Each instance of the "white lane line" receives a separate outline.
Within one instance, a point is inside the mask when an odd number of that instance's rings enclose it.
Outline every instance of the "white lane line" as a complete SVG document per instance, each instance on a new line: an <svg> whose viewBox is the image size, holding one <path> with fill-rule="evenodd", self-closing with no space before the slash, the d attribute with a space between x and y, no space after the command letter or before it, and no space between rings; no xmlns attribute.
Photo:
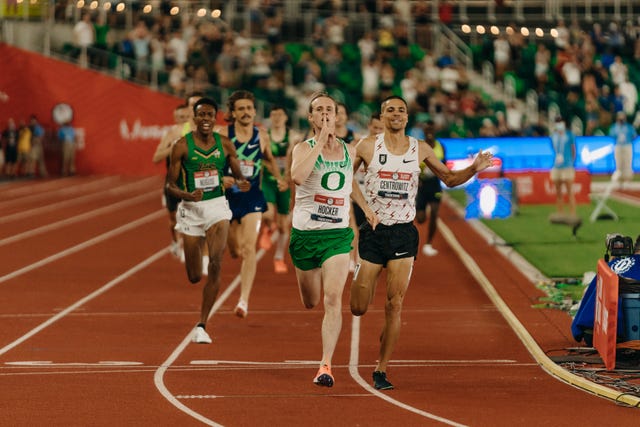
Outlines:
<svg viewBox="0 0 640 427"><path fill-rule="evenodd" d="M556 378L576 387L602 397L605 397L617 403L623 403L633 407L640 407L640 398L591 381L581 376L572 373L555 363L539 346L537 342L511 310L470 254L461 245L450 228L439 220L439 228L444 238L456 253L466 268L472 275L491 301L496 307L536 362L547 372Z"/></svg>
<svg viewBox="0 0 640 427"><path fill-rule="evenodd" d="M137 196L87 212L39 227L20 233L11 236L0 240L0 246L1 246L28 238L72 224L100 215L132 205L144 200L157 197L157 194L149 193L148 192Z"/></svg>
<svg viewBox="0 0 640 427"><path fill-rule="evenodd" d="M127 312L123 311L111 312L81 312L80 310L70 315L76 317L128 317L133 316L137 317L146 316L193 316L194 311L158 311L154 312L150 311L131 311ZM24 318L47 317L51 314L49 312L45 313L12 313L0 314L0 319L7 318ZM53 310L57 310L55 307Z"/></svg>
<svg viewBox="0 0 640 427"><path fill-rule="evenodd" d="M217 427L223 426L193 410L178 400L177 396L175 396L169 391L164 382L164 376L169 367L170 367L191 342L194 329L190 329L188 334L165 361L159 367L155 372L154 377L154 383L159 392L173 405L181 411L207 425ZM240 275L237 275L216 301L209 315L208 319L214 314L240 284ZM261 248L256 255L256 263L264 256L265 251ZM272 239L276 239L278 233L274 233Z"/></svg>
<svg viewBox="0 0 640 427"><path fill-rule="evenodd" d="M67 182L66 184L46 193L37 193L35 194L32 192L27 196L15 198L9 198L0 203L0 207L4 208L8 206L13 206L18 205L24 202L28 202L32 200L41 201L47 198L55 198L66 194L70 194L92 192L103 188L107 188L114 182L118 180L118 177L105 177L94 181L79 183L73 183Z"/></svg>
<svg viewBox="0 0 640 427"><path fill-rule="evenodd" d="M141 362L127 361L110 361L88 362L73 362L55 363L52 361L15 361L13 362L5 362L5 365L25 367L23 366L32 367L97 367L95 366L103 367L114 366L118 367L125 366L136 366L145 365Z"/></svg>
<svg viewBox="0 0 640 427"><path fill-rule="evenodd" d="M419 409L392 398L389 395L377 390L373 387L360 376L358 368L359 350L360 324L360 317L356 316L352 316L351 343L349 369L351 376L359 385L371 394L394 405L423 417L449 425L459 427L466 427L465 425L436 415Z"/></svg>
<svg viewBox="0 0 640 427"><path fill-rule="evenodd" d="M74 369L66 370L57 369L53 370L45 370L21 372L0 372L0 377L35 376L44 376L73 375L83 375L106 374L121 374L144 373L154 372L155 368L151 367L139 367L135 368L118 369L113 368L111 369L84 369L82 368L78 370ZM91 381L96 380L93 377ZM22 369L20 368L11 368L14 369Z"/></svg>
<svg viewBox="0 0 640 427"><path fill-rule="evenodd" d="M258 366L267 365L271 366L278 365L306 365L317 364L317 361L307 361L295 362L289 361L279 362L249 361L227 360L194 360L190 361L190 365L237 365Z"/></svg>
<svg viewBox="0 0 640 427"><path fill-rule="evenodd" d="M16 340L0 349L0 355L1 355L21 344L41 331L59 320L78 308L100 295L112 288L116 285L154 262L164 256L169 252L169 247L166 247L112 280L100 288L69 306L54 316L50 318Z"/></svg>
<svg viewBox="0 0 640 427"><path fill-rule="evenodd" d="M456 360L430 360L392 360L388 363L393 366L420 365L491 365L516 364L521 365L516 360L502 359ZM298 361L286 360L281 362L275 361L270 362L260 361L217 360L191 360L190 365L208 366L229 365L254 366L261 366L265 365L274 366L290 366L313 365L317 365L318 361ZM331 365L337 367L341 365Z"/></svg>
<svg viewBox="0 0 640 427"><path fill-rule="evenodd" d="M18 183L7 185L8 188L3 188L2 191L5 200L15 202L26 196L32 196L35 194L48 194L67 188L77 186L65 179L53 178L47 181L28 182L26 181L22 182L20 186ZM90 177L95 180L89 182L94 182L99 179L102 180L106 177ZM2 183L4 185L9 183L7 180ZM84 181L83 177L83 183L89 183ZM1 205L8 202L3 202Z"/></svg>
<svg viewBox="0 0 640 427"><path fill-rule="evenodd" d="M50 256L42 259L32 264L14 271L10 273L0 277L0 283L4 282L41 267L52 262L96 244L117 235L160 217L166 215L166 210L162 209L154 212L143 217L100 235L74 246Z"/></svg>
<svg viewBox="0 0 640 427"><path fill-rule="evenodd" d="M134 183L127 183L120 186L95 192L74 198L22 211L0 217L0 224L8 223L8 222L20 220L21 221L30 216L60 209L61 208L75 205L97 199L103 199L106 194L111 195L117 195L138 187L149 187L148 183L157 181L157 177L152 179L150 178ZM158 197L160 197L161 192L158 192Z"/></svg>

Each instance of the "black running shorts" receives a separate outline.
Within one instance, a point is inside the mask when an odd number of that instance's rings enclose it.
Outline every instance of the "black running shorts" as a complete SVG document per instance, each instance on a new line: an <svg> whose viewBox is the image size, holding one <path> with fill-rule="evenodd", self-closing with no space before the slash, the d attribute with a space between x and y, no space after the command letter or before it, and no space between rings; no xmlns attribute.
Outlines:
<svg viewBox="0 0 640 427"><path fill-rule="evenodd" d="M419 244L419 234L417 229L412 222L408 223L401 223L388 226L379 223L374 231L367 221L360 228L359 242L358 246L360 258L375 264L386 266L387 262L391 260L412 257L416 257Z"/></svg>

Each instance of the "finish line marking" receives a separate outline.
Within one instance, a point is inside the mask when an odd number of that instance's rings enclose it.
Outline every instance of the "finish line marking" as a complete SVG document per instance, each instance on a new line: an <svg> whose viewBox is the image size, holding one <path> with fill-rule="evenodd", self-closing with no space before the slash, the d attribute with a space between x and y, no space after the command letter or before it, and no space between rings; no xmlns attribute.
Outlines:
<svg viewBox="0 0 640 427"><path fill-rule="evenodd" d="M468 364L472 365L479 364L483 365L492 364L519 364L516 360L504 359L490 359L468 360L430 360L391 360L389 364L395 366L401 366L407 364L440 364L444 365L449 364L455 365L464 364ZM316 365L318 361L305 361L287 360L279 362L275 361L271 362L253 361L223 360L192 360L189 365L206 365L210 366L225 365L269 366L278 365ZM337 367L340 365L333 365Z"/></svg>

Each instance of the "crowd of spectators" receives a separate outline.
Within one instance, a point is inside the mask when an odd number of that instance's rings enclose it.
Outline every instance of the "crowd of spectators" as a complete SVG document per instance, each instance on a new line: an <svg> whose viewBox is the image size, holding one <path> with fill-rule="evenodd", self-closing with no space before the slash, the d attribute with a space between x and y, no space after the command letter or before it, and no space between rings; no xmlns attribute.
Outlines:
<svg viewBox="0 0 640 427"><path fill-rule="evenodd" d="M347 29L355 23L347 18L339 1L312 1L316 14L308 40L292 40L290 32L283 31L283 8L278 0L246 1L251 17L246 28L235 30L223 20L162 14L153 17L139 14L133 28L112 40L108 22L88 13L76 25L74 43L81 53L88 42L87 22L93 23L93 39L87 61L98 66L112 65L113 53L124 59L126 77L157 85L181 97L188 92L208 92L216 95L241 87L250 89L263 101L285 105L304 119L305 99L316 90L325 89L348 105L356 122L366 123L368 112L375 110L379 101L390 94L402 95L407 101L413 118L430 116L440 136L537 135L545 125L544 117L552 104L556 104L561 114L569 119L578 118L583 135L606 134L618 111L624 111L633 123L637 112L637 87L640 77L640 25L610 23L605 30L598 22L586 29L574 21L568 28L563 20L556 22L557 38L526 39L514 24L512 30L496 36L487 35L479 48L480 58L493 62L497 84L511 73L523 85L517 94L523 99L528 88L537 93L540 114L528 116L519 102L500 103L470 85L466 68L457 63L447 51L435 56L430 47L431 12L427 2L393 1L363 2L359 5L363 18L372 21L370 29L354 37ZM442 2L441 19L445 23L451 20L451 2Z"/></svg>
<svg viewBox="0 0 640 427"><path fill-rule="evenodd" d="M21 120L17 122L12 118L8 118L5 127L0 133L0 179L26 177L30 178L37 177L44 178L48 176L44 155L44 129L39 123L36 116L32 115L28 120Z"/></svg>
<svg viewBox="0 0 640 427"><path fill-rule="evenodd" d="M510 72L520 80L524 90L531 89L537 94L539 111L545 114L554 103L560 114L578 125L575 131L585 135L607 134L618 112L624 112L626 116L636 127L640 127L640 117L638 113L638 93L637 88L640 83L640 18L636 23L629 21L624 26L612 21L604 29L599 22L584 26L575 21L569 26L560 18L555 27L558 35L550 42L524 43L516 27L511 37L487 38L482 45L481 55L493 58L497 81Z"/></svg>

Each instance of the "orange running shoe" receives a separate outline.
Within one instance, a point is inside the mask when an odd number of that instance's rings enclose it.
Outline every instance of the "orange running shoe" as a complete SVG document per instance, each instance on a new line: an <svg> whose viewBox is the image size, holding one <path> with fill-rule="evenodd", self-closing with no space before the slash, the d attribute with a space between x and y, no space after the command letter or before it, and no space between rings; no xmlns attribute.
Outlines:
<svg viewBox="0 0 640 427"><path fill-rule="evenodd" d="M334 379L332 375L330 366L325 364L320 367L313 381L315 384L319 386L332 387L334 383Z"/></svg>
<svg viewBox="0 0 640 427"><path fill-rule="evenodd" d="M274 269L275 273L280 274L285 274L288 272L288 268L284 260L280 259L275 259L274 262Z"/></svg>
<svg viewBox="0 0 640 427"><path fill-rule="evenodd" d="M271 248L272 244L272 239L271 241L272 233L271 229L267 226L263 226L260 232L259 241L259 246L261 249L268 250Z"/></svg>

